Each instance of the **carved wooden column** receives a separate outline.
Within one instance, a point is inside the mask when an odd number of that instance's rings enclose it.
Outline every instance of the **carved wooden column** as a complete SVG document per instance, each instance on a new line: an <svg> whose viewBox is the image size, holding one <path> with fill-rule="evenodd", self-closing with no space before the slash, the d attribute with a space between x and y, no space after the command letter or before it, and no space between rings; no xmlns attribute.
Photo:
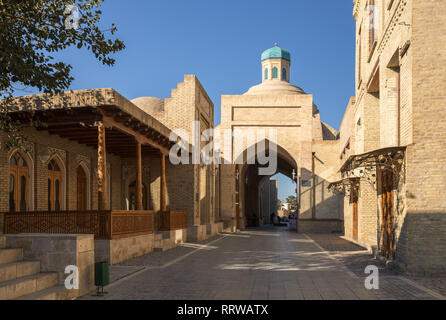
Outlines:
<svg viewBox="0 0 446 320"><path fill-rule="evenodd" d="M142 177L142 160L141 143L137 141L136 160L137 160L136 167L137 176L136 181L136 210L143 210L143 198Z"/></svg>
<svg viewBox="0 0 446 320"><path fill-rule="evenodd" d="M165 155L161 153L160 172L160 211L166 211L166 197L167 193L166 184L166 166Z"/></svg>
<svg viewBox="0 0 446 320"><path fill-rule="evenodd" d="M98 177L98 210L108 210L107 187L107 174L106 151L106 142L105 127L103 122L99 122L98 125L98 173L97 171Z"/></svg>

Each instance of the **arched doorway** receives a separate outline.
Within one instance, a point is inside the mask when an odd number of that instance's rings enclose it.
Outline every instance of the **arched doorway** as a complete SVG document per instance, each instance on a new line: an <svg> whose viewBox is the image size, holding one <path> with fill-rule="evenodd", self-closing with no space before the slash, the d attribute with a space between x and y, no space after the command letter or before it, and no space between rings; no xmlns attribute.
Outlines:
<svg viewBox="0 0 446 320"><path fill-rule="evenodd" d="M270 141L266 140L267 147L265 149L266 155L276 157L277 163L276 171L268 175L261 175L259 169L267 167L251 159L247 159L246 155L251 153L250 148L256 148L252 146L246 149L243 156L246 160L243 165L240 165L238 181L236 188L236 194L239 194L239 214L245 222L242 226L251 227L257 227L270 224L274 221L278 221L279 214L278 210L279 190L277 179L271 180L271 177L275 176L280 173L283 178L290 180L288 184L295 184L286 196L293 196L298 201L298 195L297 174L298 170L297 163L291 155L283 148ZM271 218L274 213L275 219Z"/></svg>
<svg viewBox="0 0 446 320"><path fill-rule="evenodd" d="M128 187L129 210L136 210L136 181L131 182ZM143 202L143 209L146 210L148 209L147 204L147 190L145 185L143 182L142 186Z"/></svg>
<svg viewBox="0 0 446 320"><path fill-rule="evenodd" d="M61 166L57 160L53 158L49 161L48 166L48 211L60 211L62 202L62 175Z"/></svg>
<svg viewBox="0 0 446 320"><path fill-rule="evenodd" d="M10 157L10 166L9 189L9 212L23 211L27 211L29 207L29 202L28 198L29 192L29 167L22 153L17 151Z"/></svg>
<svg viewBox="0 0 446 320"><path fill-rule="evenodd" d="M78 166L77 173L77 210L80 211L86 211L87 209L87 176L82 166Z"/></svg>

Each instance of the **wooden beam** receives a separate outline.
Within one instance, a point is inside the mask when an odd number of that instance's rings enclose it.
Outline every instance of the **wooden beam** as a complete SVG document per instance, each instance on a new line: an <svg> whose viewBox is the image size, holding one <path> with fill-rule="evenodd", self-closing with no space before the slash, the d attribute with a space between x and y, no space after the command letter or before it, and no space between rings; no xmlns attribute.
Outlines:
<svg viewBox="0 0 446 320"><path fill-rule="evenodd" d="M167 157L163 154L161 154L160 163L160 211L166 211L167 208L166 203L166 196L167 192L166 183L166 164L165 157Z"/></svg>
<svg viewBox="0 0 446 320"><path fill-rule="evenodd" d="M121 122L129 122L131 120L131 116L129 115L119 115L121 116L117 116L113 117L116 121Z"/></svg>
<svg viewBox="0 0 446 320"><path fill-rule="evenodd" d="M78 124L81 122L89 122L99 121L100 119L100 115L82 115L84 116L76 115L69 116L63 115L65 116L60 116L49 119L39 119L41 122L49 125L52 124L61 124L65 123Z"/></svg>
<svg viewBox="0 0 446 320"><path fill-rule="evenodd" d="M103 115L103 120L107 125L112 127L127 134L134 136L136 140L143 144L147 144L157 149L162 153L165 155L169 155L169 149L155 141L140 133L128 127L127 127L123 124L116 121L112 118L105 115Z"/></svg>
<svg viewBox="0 0 446 320"><path fill-rule="evenodd" d="M108 205L107 196L107 175L106 152L106 144L105 127L103 122L98 123L98 210L107 210Z"/></svg>
<svg viewBox="0 0 446 320"><path fill-rule="evenodd" d="M130 153L114 152L109 150L109 153L119 156L119 157L133 159L135 155L134 156L134 152ZM153 157L158 155L160 154L154 153L150 153L142 152L142 156L148 156Z"/></svg>
<svg viewBox="0 0 446 320"><path fill-rule="evenodd" d="M89 133L81 134L82 133L77 134L73 133L69 134L55 133L61 137L65 138L83 140L92 140L96 141L97 139L97 133L95 134L88 132ZM111 132L107 132L107 141L117 140L121 141L126 139L129 140L133 140L132 137L126 135L120 134L112 134Z"/></svg>
<svg viewBox="0 0 446 320"><path fill-rule="evenodd" d="M116 142L121 143L134 143L134 140L130 139L130 137L114 137L112 138L108 137L107 140L107 144L110 143ZM69 139L74 139L83 143L96 143L97 141L97 139L90 138L84 137L75 138L77 137L73 137Z"/></svg>
<svg viewBox="0 0 446 320"><path fill-rule="evenodd" d="M51 134L56 134L60 136L61 137L90 137L97 138L97 130L91 131L81 131L80 129L76 131L64 131L66 132L61 131L57 131L49 130L48 132Z"/></svg>
<svg viewBox="0 0 446 320"><path fill-rule="evenodd" d="M143 198L142 177L142 162L141 147L141 143L137 142L136 147L136 167L137 171L136 188L136 210L143 210Z"/></svg>
<svg viewBox="0 0 446 320"><path fill-rule="evenodd" d="M66 127L65 125L65 128L57 129L53 129L51 128L47 130L51 133L57 134L62 136L63 135L70 135L81 136L85 135L96 136L97 134L97 129L96 127L92 128L84 128L80 127L74 128ZM129 135L125 135L120 132L107 131L107 137L120 136L127 136Z"/></svg>
<svg viewBox="0 0 446 320"><path fill-rule="evenodd" d="M81 120L77 121L73 121L73 116L70 121L63 122L59 123L55 122L56 123L47 122L40 119L41 123L43 123L43 125L39 127L38 128L39 131L43 131L65 129L70 129L74 127L76 127L79 129L87 129L91 128L96 129L95 123L100 120L93 120L91 119L87 121L83 121ZM70 128L66 127L69 126L74 126ZM85 126L84 127L81 123L85 124Z"/></svg>

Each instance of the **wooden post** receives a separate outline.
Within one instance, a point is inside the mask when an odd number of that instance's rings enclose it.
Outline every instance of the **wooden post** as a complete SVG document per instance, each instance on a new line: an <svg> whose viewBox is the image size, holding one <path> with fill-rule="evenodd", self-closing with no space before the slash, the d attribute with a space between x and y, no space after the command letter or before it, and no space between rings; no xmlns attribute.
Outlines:
<svg viewBox="0 0 446 320"><path fill-rule="evenodd" d="M136 168L137 175L136 184L136 210L143 210L143 198L142 177L142 155L141 144L142 143L138 142L136 144L137 148L136 153L136 161L137 159Z"/></svg>
<svg viewBox="0 0 446 320"><path fill-rule="evenodd" d="M166 185L166 170L165 155L161 153L160 173L160 210L161 212L166 211L166 196L167 192Z"/></svg>
<svg viewBox="0 0 446 320"><path fill-rule="evenodd" d="M98 127L98 170L97 174L98 176L98 210L107 210L108 205L107 192L107 174L106 151L106 144L105 127L103 122L99 122Z"/></svg>

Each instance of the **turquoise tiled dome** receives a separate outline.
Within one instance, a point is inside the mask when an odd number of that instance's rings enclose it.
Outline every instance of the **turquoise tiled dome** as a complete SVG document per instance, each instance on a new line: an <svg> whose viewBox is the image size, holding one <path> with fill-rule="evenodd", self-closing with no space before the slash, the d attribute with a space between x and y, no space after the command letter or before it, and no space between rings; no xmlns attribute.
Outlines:
<svg viewBox="0 0 446 320"><path fill-rule="evenodd" d="M261 60L263 61L268 59L279 58L289 61L291 61L291 57L289 52L277 46L277 43L274 47L267 50L262 53Z"/></svg>

